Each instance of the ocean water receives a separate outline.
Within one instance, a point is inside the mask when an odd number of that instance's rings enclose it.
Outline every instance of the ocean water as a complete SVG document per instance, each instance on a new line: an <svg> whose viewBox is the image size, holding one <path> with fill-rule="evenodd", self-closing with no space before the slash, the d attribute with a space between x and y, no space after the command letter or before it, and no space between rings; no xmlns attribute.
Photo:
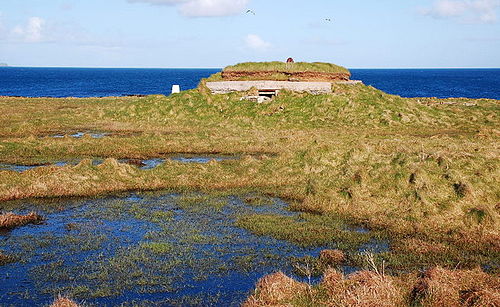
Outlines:
<svg viewBox="0 0 500 307"><path fill-rule="evenodd" d="M0 67L0 96L55 97L92 97L138 95L161 94L169 95L173 84L177 84L184 90L195 88L201 79L221 70L218 69L113 69L91 68L44 68ZM500 69L352 69L352 79L361 80L367 85L371 85L386 92L406 97L436 97L440 98L457 97L500 99Z"/></svg>
<svg viewBox="0 0 500 307"><path fill-rule="evenodd" d="M403 97L430 97L447 98L456 97L500 99L500 69L351 69L352 79L358 80L362 80L365 84L373 86L388 93L399 95Z"/></svg>
<svg viewBox="0 0 500 307"><path fill-rule="evenodd" d="M0 68L0 96L54 97L93 97L139 95L162 94L167 95L171 93L172 85L177 84L184 90L196 88L201 79L219 71L218 69L112 69L90 68L34 68L12 67Z"/></svg>

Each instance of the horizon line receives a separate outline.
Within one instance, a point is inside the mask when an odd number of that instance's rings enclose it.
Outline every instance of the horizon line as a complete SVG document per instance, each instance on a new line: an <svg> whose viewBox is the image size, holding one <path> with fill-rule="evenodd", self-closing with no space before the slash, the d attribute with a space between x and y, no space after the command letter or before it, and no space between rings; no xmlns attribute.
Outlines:
<svg viewBox="0 0 500 307"><path fill-rule="evenodd" d="M0 68L78 68L101 69L212 69L214 70L219 69L223 69L223 67L135 67L133 66L129 67L95 66L33 66L11 65L5 66L0 66ZM500 69L500 67L460 67L455 67L345 67L351 69Z"/></svg>

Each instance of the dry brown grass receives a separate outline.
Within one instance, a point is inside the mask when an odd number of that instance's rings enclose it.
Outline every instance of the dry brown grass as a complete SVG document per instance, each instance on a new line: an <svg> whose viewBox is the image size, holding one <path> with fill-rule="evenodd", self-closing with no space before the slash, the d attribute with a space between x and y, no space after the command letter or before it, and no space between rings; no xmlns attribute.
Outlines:
<svg viewBox="0 0 500 307"><path fill-rule="evenodd" d="M330 269L325 272L321 285L325 289L328 294L323 304L329 306L382 306L391 307L402 306L405 304L404 297L404 291L397 283L393 277L369 271L362 271L354 273L346 277L334 270Z"/></svg>
<svg viewBox="0 0 500 307"><path fill-rule="evenodd" d="M244 306L322 306L381 307L419 306L428 307L450 307L461 306L476 307L483 306L496 307L500 306L500 277L489 275L479 269L469 270L451 270L435 267L427 271L418 278L413 274L409 274L396 277L373 271L360 271L347 276L332 268L327 269L320 284L313 287L297 282L281 273L276 273L265 277L260 280L254 295L249 298Z"/></svg>
<svg viewBox="0 0 500 307"><path fill-rule="evenodd" d="M255 294L249 297L242 307L271 306L286 306L289 300L293 299L294 296L304 293L307 289L307 285L296 281L281 272L276 272L278 273L271 274L264 277L257 283Z"/></svg>
<svg viewBox="0 0 500 307"><path fill-rule="evenodd" d="M52 307L78 307L81 305L79 305L70 299L65 297L60 296L49 306Z"/></svg>
<svg viewBox="0 0 500 307"><path fill-rule="evenodd" d="M18 215L11 212L0 214L0 229L11 229L29 224L37 224L43 221L44 219L43 217L34 212L32 212L26 215Z"/></svg>
<svg viewBox="0 0 500 307"><path fill-rule="evenodd" d="M344 253L340 250L322 250L319 257L320 261L326 264L339 264L345 261L346 257Z"/></svg>
<svg viewBox="0 0 500 307"><path fill-rule="evenodd" d="M448 247L441 243L437 242L427 242L417 238L409 238L396 242L393 248L401 251L408 252L416 254L440 254L444 253L448 251Z"/></svg>
<svg viewBox="0 0 500 307"><path fill-rule="evenodd" d="M432 307L445 306L472 306L476 307L483 306L500 306L500 277L489 275L479 269L471 270L449 270L437 267L426 271L415 286L412 292L413 301L419 301L422 306Z"/></svg>

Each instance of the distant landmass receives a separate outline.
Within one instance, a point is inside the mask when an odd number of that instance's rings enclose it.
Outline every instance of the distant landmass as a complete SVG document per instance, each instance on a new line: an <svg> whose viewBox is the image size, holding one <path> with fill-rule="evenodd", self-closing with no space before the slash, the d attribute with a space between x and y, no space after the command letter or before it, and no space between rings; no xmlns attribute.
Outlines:
<svg viewBox="0 0 500 307"><path fill-rule="evenodd" d="M0 67L7 67L10 66L6 63L0 63Z"/></svg>

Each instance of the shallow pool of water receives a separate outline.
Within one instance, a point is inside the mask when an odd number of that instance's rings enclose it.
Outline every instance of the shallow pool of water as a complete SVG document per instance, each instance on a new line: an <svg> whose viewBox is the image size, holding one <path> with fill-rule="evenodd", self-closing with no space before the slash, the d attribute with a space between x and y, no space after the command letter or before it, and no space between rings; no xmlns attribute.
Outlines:
<svg viewBox="0 0 500 307"><path fill-rule="evenodd" d="M265 236L258 236L235 226L236 218L251 214L276 214L294 217L298 214L288 210L288 205L280 199L261 196L267 200L256 205L245 202L246 196L210 196L198 193L181 194L156 192L143 194L135 193L92 199L72 199L41 201L21 201L0 203L0 210L26 213L34 209L47 218L44 225L28 225L0 235L0 252L18 257L18 262L0 266L0 305L41 305L49 303L59 294L66 294L80 301L101 306L135 302L145 304L194 306L207 305L238 306L247 298L258 279L271 272L282 271L293 276L295 259L307 256L317 257L323 248L335 248L335 242L323 247L300 247L288 242ZM354 268L344 268L350 273Z"/></svg>
<svg viewBox="0 0 500 307"><path fill-rule="evenodd" d="M6 170L19 172L23 172L37 167L42 167L39 165L22 165L10 164L6 164L2 163L1 165L0 163L0 170Z"/></svg>
<svg viewBox="0 0 500 307"><path fill-rule="evenodd" d="M61 167L68 165L76 165L82 161L79 159L74 159L76 160L66 161L58 161L50 164L34 165L9 164L1 163L0 166L0 170L7 170L11 171L20 172L20 173L28 170L40 167L56 166ZM92 162L93 165L99 165L103 163L105 161L102 159L93 159Z"/></svg>
<svg viewBox="0 0 500 307"><path fill-rule="evenodd" d="M119 163L126 163L134 165L144 170L153 169L163 164L168 159L182 163L197 163L204 164L213 161L221 162L221 161L242 159L238 156L202 155L203 156L192 155L175 155L175 156L164 158L156 158L140 160L134 159L119 159ZM19 172L23 172L38 167L56 166L77 165L82 159L75 159L70 161L59 161L54 163L39 165L26 165L14 164L0 163L0 170L7 170ZM92 165L101 165L105 160L98 158L92 160Z"/></svg>
<svg viewBox="0 0 500 307"><path fill-rule="evenodd" d="M277 198L268 206L251 207L238 197L223 197L215 198L197 194L185 195L172 194L154 195L129 194L125 196L86 200L69 200L53 201L48 205L17 202L15 212L26 213L36 205L38 211L47 217L47 224L22 227L0 236L0 249L5 253L19 257L20 261L0 267L2 290L0 297L0 305L37 305L49 303L57 293L69 294L73 297L96 305L114 305L133 300L163 302L169 305L181 300L183 305L197 305L214 302L226 305L237 305L242 302L259 278L268 273L280 270L291 273L291 265L286 261L292 256L297 257L320 253L318 248L298 248L292 244L267 237L259 237L232 225L239 215L259 212L266 213L295 214L286 210L286 204Z"/></svg>
<svg viewBox="0 0 500 307"><path fill-rule="evenodd" d="M106 136L110 135L110 133L104 132L77 132L70 134L69 137L76 138L82 138L86 135L89 135L91 138L98 139L102 138ZM63 138L66 136L63 134L54 134L56 135L51 135L52 138Z"/></svg>
<svg viewBox="0 0 500 307"><path fill-rule="evenodd" d="M185 155L183 156L173 156L169 159L180 162L185 163L208 163L211 161L215 161L219 162L229 160L237 160L242 158L238 156L232 156L210 155L203 155L199 156L195 155Z"/></svg>

